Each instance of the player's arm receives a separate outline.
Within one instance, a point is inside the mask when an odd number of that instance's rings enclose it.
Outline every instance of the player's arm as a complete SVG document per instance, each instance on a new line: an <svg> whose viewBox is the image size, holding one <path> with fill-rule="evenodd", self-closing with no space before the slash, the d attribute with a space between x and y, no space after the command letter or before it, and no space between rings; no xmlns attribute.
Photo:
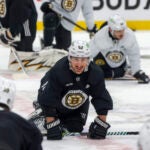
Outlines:
<svg viewBox="0 0 150 150"><path fill-rule="evenodd" d="M135 36L132 30L131 32L129 32L130 37L129 42L128 44L130 45L128 49L127 48L128 59L129 57L129 62L131 66L131 70L133 75L138 81L138 83L148 83L150 82L150 78L146 74L145 72L141 70L141 67L140 62L141 64L140 55L140 51L139 44L138 44Z"/></svg>
<svg viewBox="0 0 150 150"><path fill-rule="evenodd" d="M62 135L62 128L61 123L58 117L57 116L56 109L51 107L42 105L43 106L41 106L45 116L45 127L47 130L47 139L50 140L61 140L63 136Z"/></svg>
<svg viewBox="0 0 150 150"><path fill-rule="evenodd" d="M92 4L92 0L87 0L85 1L84 2L82 8L83 15L85 19L88 29L87 29L90 34L91 35L89 35L91 39L98 30L96 26L96 24L94 24L94 16Z"/></svg>
<svg viewBox="0 0 150 150"><path fill-rule="evenodd" d="M57 115L57 110L56 108L58 104L59 96L61 92L61 87L59 83L58 82L55 72L56 71L52 68L45 76L41 81L41 85L38 94L38 101L41 107L45 117L45 127L47 130L47 139L50 140L58 140L62 139L62 129L60 121Z"/></svg>
<svg viewBox="0 0 150 150"><path fill-rule="evenodd" d="M89 128L89 130L88 137L92 139L105 139L107 132L110 127L109 122L108 124L106 120L107 116L108 110L111 110L113 107L112 99L110 95L106 89L105 86L104 80L104 76L105 75L97 73L99 74L99 76L95 75L93 81L92 79L94 88L92 86L92 89L94 89L91 93L92 99L91 101L97 113L98 114L94 120L91 124Z"/></svg>

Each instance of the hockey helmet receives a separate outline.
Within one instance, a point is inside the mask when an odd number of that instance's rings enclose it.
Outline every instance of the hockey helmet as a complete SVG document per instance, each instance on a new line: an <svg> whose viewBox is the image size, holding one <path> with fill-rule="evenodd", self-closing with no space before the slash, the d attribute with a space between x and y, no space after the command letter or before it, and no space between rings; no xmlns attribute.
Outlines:
<svg viewBox="0 0 150 150"><path fill-rule="evenodd" d="M138 146L139 150L146 150L150 149L150 141L149 143L150 135L150 120L148 120L142 127L142 129L141 129L138 141Z"/></svg>
<svg viewBox="0 0 150 150"><path fill-rule="evenodd" d="M123 17L119 16L121 15L116 14L116 15L110 17L108 21L108 25L114 32L114 30L117 31L126 29L126 22Z"/></svg>
<svg viewBox="0 0 150 150"><path fill-rule="evenodd" d="M91 52L89 48L89 44L85 41L84 41L78 40L80 41L74 41L69 48L69 54L68 54L70 58L70 56L75 57L86 58L90 57L89 58L91 57Z"/></svg>
<svg viewBox="0 0 150 150"><path fill-rule="evenodd" d="M16 89L15 85L13 81L9 79L7 79L0 77L0 105L8 107L10 110L12 109L14 101L16 90Z"/></svg>

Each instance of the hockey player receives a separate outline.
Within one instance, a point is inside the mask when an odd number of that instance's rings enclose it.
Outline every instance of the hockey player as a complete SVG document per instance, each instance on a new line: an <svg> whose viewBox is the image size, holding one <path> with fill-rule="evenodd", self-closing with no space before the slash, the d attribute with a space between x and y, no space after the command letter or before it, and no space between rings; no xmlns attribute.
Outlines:
<svg viewBox="0 0 150 150"><path fill-rule="evenodd" d="M0 18L1 28L0 30L3 30L0 35L0 43L6 46L13 46L19 51L32 51L33 49L33 44L36 34L36 28L37 14L35 6L33 0L0 0Z"/></svg>
<svg viewBox="0 0 150 150"><path fill-rule="evenodd" d="M143 125L141 130L140 133L138 140L138 150L149 150L150 148L150 141L149 143L150 135L150 120L149 120L145 123L143 124L145 125Z"/></svg>
<svg viewBox="0 0 150 150"><path fill-rule="evenodd" d="M89 105L89 96L92 96L91 102L96 110L97 116L94 121L90 125L88 134L88 138L95 139L104 139L106 135L107 131L110 126L106 121L108 110L112 110L112 101L111 97L106 89L104 80L104 76L102 70L96 65L91 61L91 55L89 47L87 43L83 41L74 41L69 48L69 52L68 56L64 57L58 61L50 71L48 71L41 81L41 85L38 94L38 103L39 103L45 118L45 125L44 125L47 130L47 140L58 140L63 138L63 132L64 128L71 132L82 132L84 126L86 122L88 113ZM34 121L36 125L41 124L40 120L41 116L36 116L36 112L35 116L31 116L30 120ZM40 109L36 111L39 114Z"/></svg>
<svg viewBox="0 0 150 150"><path fill-rule="evenodd" d="M42 136L41 134L35 125L30 123L26 120L16 114L10 111L12 109L15 96L15 85L13 81L0 77L0 150L42 150L41 144L42 140Z"/></svg>
<svg viewBox="0 0 150 150"><path fill-rule="evenodd" d="M108 25L107 25L97 32L90 42L90 48L92 52L92 56L94 57L94 62L102 68L104 72L105 76L105 78L112 78L123 77L127 69L128 62L131 67L131 72L133 76L137 79L139 83L149 83L149 77L141 70L140 61L140 53L139 46L133 31L126 26L126 23L124 19L119 15L114 15L110 17L108 21Z"/></svg>
<svg viewBox="0 0 150 150"><path fill-rule="evenodd" d="M49 2L44 2L41 7L42 12L44 12L43 20L44 24L44 34L43 32L44 40L44 45L45 47L52 46L52 43L55 36L56 44L55 46L54 44L54 48L62 49L67 50L71 43L71 32L73 29L74 25L68 21L64 19L60 20L60 16L57 15L60 14L65 17L74 22L76 22L79 15L81 8L84 17L86 21L86 23L88 27L88 31L92 33L90 35L96 32L96 25L94 25L94 18L93 14L92 1L90 0L49 0ZM52 8L52 9L50 8L51 6Z"/></svg>

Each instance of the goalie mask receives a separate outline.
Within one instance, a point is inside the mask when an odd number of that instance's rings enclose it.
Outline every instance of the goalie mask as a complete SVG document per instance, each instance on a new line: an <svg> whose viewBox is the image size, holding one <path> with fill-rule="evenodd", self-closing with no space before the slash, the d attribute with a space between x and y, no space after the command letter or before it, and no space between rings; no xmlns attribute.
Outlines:
<svg viewBox="0 0 150 150"><path fill-rule="evenodd" d="M15 95L16 90L14 82L8 79L7 79L0 77L0 108L2 111L4 107L6 107L10 110L12 109Z"/></svg>
<svg viewBox="0 0 150 150"><path fill-rule="evenodd" d="M116 31L125 30L126 28L126 22L120 15L116 14L116 15L110 17L108 21L108 26L110 27L112 31Z"/></svg>
<svg viewBox="0 0 150 150"><path fill-rule="evenodd" d="M138 150L149 150L150 148L150 139L149 141L150 137L150 120L148 121L143 125L141 130L140 133L138 141Z"/></svg>

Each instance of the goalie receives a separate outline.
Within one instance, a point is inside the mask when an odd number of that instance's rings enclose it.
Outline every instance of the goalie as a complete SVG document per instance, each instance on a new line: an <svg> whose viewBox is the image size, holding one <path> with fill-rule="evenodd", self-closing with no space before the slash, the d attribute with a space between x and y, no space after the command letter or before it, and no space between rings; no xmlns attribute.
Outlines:
<svg viewBox="0 0 150 150"><path fill-rule="evenodd" d="M36 28L37 14L35 6L33 0L0 0L0 25L0 44L4 45L5 46L12 46L16 48L16 50L21 51L33 51L33 44L36 34Z"/></svg>
<svg viewBox="0 0 150 150"><path fill-rule="evenodd" d="M150 80L148 76L141 70L140 61L140 50L135 36L132 30L127 27L126 24L125 20L119 15L115 15L110 17L108 21L108 25L104 26L102 29L97 32L93 38L90 43L90 47L92 52L92 56L94 57L94 62L102 68L104 72L105 76L105 78L114 78L123 77L125 74L128 68L128 63L130 67L131 65L131 74L137 79L139 83L149 83Z"/></svg>
<svg viewBox="0 0 150 150"><path fill-rule="evenodd" d="M91 62L91 55L89 47L87 43L83 41L74 41L69 48L69 52L68 56L64 57L57 62L46 74L42 79L40 88L38 92L38 100L39 106L36 105L36 111L30 115L30 120L43 130L43 125L47 132L47 140L59 140L63 138L63 132L67 130L67 131L72 132L82 132L84 126L86 122L90 103L89 98L90 94L92 97L91 102L95 108L97 115L94 121L90 125L88 134L88 138L95 139L104 139L110 126L106 121L108 111L112 109L113 105L112 103L112 99L109 93L106 89L102 70L96 65Z"/></svg>
<svg viewBox="0 0 150 150"><path fill-rule="evenodd" d="M0 77L0 149L3 150L42 150L41 144L42 140L42 136L41 134L34 124L29 123L29 122L18 115L12 112L11 111L13 106L15 95L15 85L13 81Z"/></svg>

